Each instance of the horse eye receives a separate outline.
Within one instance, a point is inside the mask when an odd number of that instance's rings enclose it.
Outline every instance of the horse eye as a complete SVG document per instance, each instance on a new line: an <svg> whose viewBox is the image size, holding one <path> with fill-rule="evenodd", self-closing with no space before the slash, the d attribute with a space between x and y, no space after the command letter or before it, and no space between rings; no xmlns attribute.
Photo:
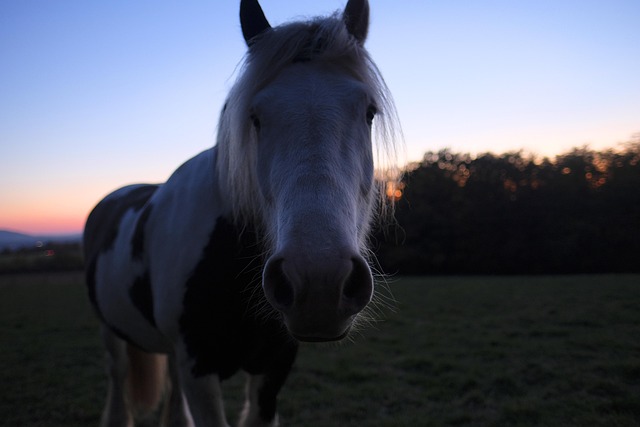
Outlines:
<svg viewBox="0 0 640 427"><path fill-rule="evenodd" d="M250 117L250 119L256 131L259 132L261 128L261 124L259 118L254 114L253 113Z"/></svg>
<svg viewBox="0 0 640 427"><path fill-rule="evenodd" d="M374 106L372 105L368 107L366 115L366 119L369 126L371 126L373 122L374 118L377 113L377 108Z"/></svg>

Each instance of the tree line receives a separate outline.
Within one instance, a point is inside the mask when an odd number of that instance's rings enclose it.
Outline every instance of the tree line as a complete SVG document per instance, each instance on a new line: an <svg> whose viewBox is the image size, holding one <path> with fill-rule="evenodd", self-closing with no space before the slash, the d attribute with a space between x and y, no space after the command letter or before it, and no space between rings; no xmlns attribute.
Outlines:
<svg viewBox="0 0 640 427"><path fill-rule="evenodd" d="M598 151L586 147L576 148L551 160L519 151L499 155L488 153L477 156L445 150L426 153L422 161L408 168L399 184L389 186L387 195L396 199L395 222L380 227L375 234L374 243L383 272L394 274L552 274L579 273L640 273L640 133L620 148Z"/></svg>
<svg viewBox="0 0 640 427"><path fill-rule="evenodd" d="M500 154L487 153L476 156L444 150L426 153L422 161L407 167L401 182L387 186L387 196L395 200L395 221L383 221L374 232L373 246L382 271L391 274L523 274L640 273L640 133L619 149L596 151L585 147L577 148L551 159L520 151ZM82 269L81 247L77 244L0 252L0 272Z"/></svg>
<svg viewBox="0 0 640 427"><path fill-rule="evenodd" d="M68 271L83 270L83 260L82 249L80 243L71 243L49 242L40 247L25 247L17 249L12 249L8 248L0 251L0 274L34 272Z"/></svg>

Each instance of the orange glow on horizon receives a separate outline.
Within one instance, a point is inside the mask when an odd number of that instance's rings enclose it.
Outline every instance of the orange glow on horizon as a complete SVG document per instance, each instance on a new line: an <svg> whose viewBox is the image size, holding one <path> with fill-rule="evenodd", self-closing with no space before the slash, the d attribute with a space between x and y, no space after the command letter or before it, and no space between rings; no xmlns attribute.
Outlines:
<svg viewBox="0 0 640 427"><path fill-rule="evenodd" d="M82 202L62 200L55 202L44 200L39 203L26 200L7 206L0 210L0 228L16 232L30 234L73 234L82 232L89 209L84 207Z"/></svg>
<svg viewBox="0 0 640 427"><path fill-rule="evenodd" d="M403 192L405 185L403 182L391 181L387 181L386 186L386 196L390 199L397 202L402 198Z"/></svg>
<svg viewBox="0 0 640 427"><path fill-rule="evenodd" d="M39 217L35 216L27 215L20 218L12 218L2 215L0 218L0 229L29 234L72 234L81 233L83 229L85 220L84 216L72 217L44 216Z"/></svg>
<svg viewBox="0 0 640 427"><path fill-rule="evenodd" d="M89 213L108 190L110 183L97 183L87 180L69 183L58 188L51 182L35 183L38 185L17 185L13 187L0 187L0 229L5 229L16 232L30 234L74 234L83 232L85 222Z"/></svg>

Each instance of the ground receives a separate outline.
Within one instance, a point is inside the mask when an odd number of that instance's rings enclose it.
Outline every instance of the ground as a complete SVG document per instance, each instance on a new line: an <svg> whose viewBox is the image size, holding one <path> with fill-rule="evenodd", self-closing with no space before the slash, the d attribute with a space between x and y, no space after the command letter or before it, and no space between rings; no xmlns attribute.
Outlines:
<svg viewBox="0 0 640 427"><path fill-rule="evenodd" d="M280 397L281 426L628 426L640 424L640 276L616 276L456 277L400 278L389 285L396 301L394 311L385 310L385 318L359 332L349 343L302 346L298 361ZM0 417L6 425L45 426L97 426L107 389L97 322L87 301L80 273L41 274L0 275ZM228 415L233 423L242 406L242 376L237 377L224 384Z"/></svg>

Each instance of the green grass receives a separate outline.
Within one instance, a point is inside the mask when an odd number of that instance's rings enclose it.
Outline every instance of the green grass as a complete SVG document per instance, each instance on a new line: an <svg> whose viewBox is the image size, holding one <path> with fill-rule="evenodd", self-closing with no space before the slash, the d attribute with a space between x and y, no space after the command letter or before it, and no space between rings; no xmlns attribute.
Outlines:
<svg viewBox="0 0 640 427"><path fill-rule="evenodd" d="M353 342L336 345L303 345L296 366L280 396L281 425L342 426L640 426L640 276L563 276L555 277L402 278L390 286L397 301L395 312L387 312L386 319L363 331ZM16 426L97 426L106 390L102 351L98 336L98 325L88 305L79 274L0 276L0 424ZM242 375L224 384L229 420L234 422L242 403Z"/></svg>
<svg viewBox="0 0 640 427"><path fill-rule="evenodd" d="M100 346L97 322L88 304L80 273L60 273L52 274L0 275L0 403L0 425L13 426L97 426L106 390L103 365L104 359Z"/></svg>

